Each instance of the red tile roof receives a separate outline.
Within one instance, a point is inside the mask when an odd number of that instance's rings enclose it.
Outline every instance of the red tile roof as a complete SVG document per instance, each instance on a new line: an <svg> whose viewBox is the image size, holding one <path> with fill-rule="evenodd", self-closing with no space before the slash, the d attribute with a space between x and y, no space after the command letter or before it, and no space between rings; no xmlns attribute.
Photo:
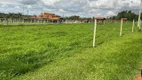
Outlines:
<svg viewBox="0 0 142 80"><path fill-rule="evenodd" d="M105 20L105 18L103 17L97 17L94 19L101 20Z"/></svg>
<svg viewBox="0 0 142 80"><path fill-rule="evenodd" d="M38 19L42 18L52 20L60 20L60 17L56 17L56 15L51 13L47 13L43 12L43 14L42 12L40 16L35 16L31 17L34 19Z"/></svg>

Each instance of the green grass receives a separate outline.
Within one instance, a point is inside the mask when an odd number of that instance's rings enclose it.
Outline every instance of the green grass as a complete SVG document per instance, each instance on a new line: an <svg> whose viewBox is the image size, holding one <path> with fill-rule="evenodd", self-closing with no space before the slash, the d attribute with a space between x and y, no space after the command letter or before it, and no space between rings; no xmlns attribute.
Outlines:
<svg viewBox="0 0 142 80"><path fill-rule="evenodd" d="M124 23L124 32L122 37L119 36L119 31L120 23L107 23L104 25L98 25L97 27L96 48L92 48L93 30L93 24L73 24L39 25L34 25L26 26L22 25L16 26L17 25L5 26L0 25L0 53L1 51L0 58L0 80L12 80L10 79L17 80L131 80L135 76L138 69L139 64L142 59L142 48L141 50L142 42L142 37L141 33L136 28L133 34L131 31L132 22Z"/></svg>

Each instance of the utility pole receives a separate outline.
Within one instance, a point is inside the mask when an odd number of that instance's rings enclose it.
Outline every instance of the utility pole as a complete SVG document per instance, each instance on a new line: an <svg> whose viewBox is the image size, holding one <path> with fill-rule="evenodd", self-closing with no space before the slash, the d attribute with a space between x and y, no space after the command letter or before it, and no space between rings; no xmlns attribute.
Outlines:
<svg viewBox="0 0 142 80"><path fill-rule="evenodd" d="M24 16L23 18L24 14L27 14L23 12L25 12L25 5L23 5L23 10L22 17L20 21L20 22L24 23Z"/></svg>
<svg viewBox="0 0 142 80"><path fill-rule="evenodd" d="M23 5L23 14L24 16L25 6L25 5Z"/></svg>
<svg viewBox="0 0 142 80"><path fill-rule="evenodd" d="M29 10L27 10L27 15L29 15Z"/></svg>

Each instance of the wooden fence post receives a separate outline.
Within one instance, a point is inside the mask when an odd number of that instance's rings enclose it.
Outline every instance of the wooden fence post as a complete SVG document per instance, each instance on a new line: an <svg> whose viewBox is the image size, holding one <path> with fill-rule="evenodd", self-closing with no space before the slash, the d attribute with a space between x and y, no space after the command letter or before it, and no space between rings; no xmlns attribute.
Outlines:
<svg viewBox="0 0 142 80"><path fill-rule="evenodd" d="M120 36L122 36L123 32L123 19L121 19L120 31Z"/></svg>
<svg viewBox="0 0 142 80"><path fill-rule="evenodd" d="M134 32L135 22L135 20L133 20L132 31L133 32Z"/></svg>
<svg viewBox="0 0 142 80"><path fill-rule="evenodd" d="M93 49L96 45L96 30L97 24L97 20L95 18L94 25L94 30L93 43Z"/></svg>

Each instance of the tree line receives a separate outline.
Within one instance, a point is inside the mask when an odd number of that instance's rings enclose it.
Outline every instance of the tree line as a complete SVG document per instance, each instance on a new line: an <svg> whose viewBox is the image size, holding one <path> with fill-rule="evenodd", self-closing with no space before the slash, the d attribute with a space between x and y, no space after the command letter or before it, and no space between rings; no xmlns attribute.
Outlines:
<svg viewBox="0 0 142 80"><path fill-rule="evenodd" d="M134 20L132 19L138 20L138 14L135 13L130 10L128 10L130 11L127 10L119 12L116 16L107 17L106 19L115 20L120 20L122 18L126 18L130 21ZM83 18L79 16L75 15L74 16L64 17L65 20L94 20L95 17L91 18ZM141 20L142 18L142 17L141 15ZM142 15L142 13L140 14ZM102 15L102 17L103 17L103 16Z"/></svg>
<svg viewBox="0 0 142 80"><path fill-rule="evenodd" d="M7 13L9 14L4 13L0 13L0 18L11 19L20 19L27 18L31 18L31 15L24 15L21 13Z"/></svg>
<svg viewBox="0 0 142 80"><path fill-rule="evenodd" d="M119 12L116 16L107 17L107 19L116 20L120 20L122 18L126 18L130 21L134 20L132 19L138 20L138 14L135 13L130 10L128 11L127 10ZM25 19L26 18L27 19L33 17L30 15L24 15L21 13L7 13L9 14L4 13L0 13L0 18L10 19L8 18L13 19ZM83 18L79 16L75 15L67 17L63 17L64 20L94 20L95 17L91 17L93 18L89 17ZM140 14L142 15L142 13ZM141 17L142 20L142 16Z"/></svg>
<svg viewBox="0 0 142 80"><path fill-rule="evenodd" d="M138 14L135 13L129 10L130 11L125 10L127 11L122 11L117 14L117 16L113 16L108 19L116 20L120 20L122 18L126 18L130 21L134 20L132 19L138 20ZM140 14L142 15L142 13ZM142 16L141 17L142 20Z"/></svg>

